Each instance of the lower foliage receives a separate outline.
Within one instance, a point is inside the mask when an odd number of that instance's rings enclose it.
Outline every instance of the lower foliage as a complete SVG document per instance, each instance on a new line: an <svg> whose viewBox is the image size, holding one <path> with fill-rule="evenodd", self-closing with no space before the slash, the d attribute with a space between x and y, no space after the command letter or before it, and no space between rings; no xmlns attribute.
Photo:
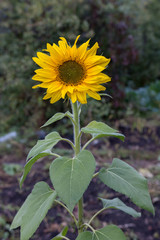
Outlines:
<svg viewBox="0 0 160 240"><path fill-rule="evenodd" d="M76 240L103 240L107 239L114 240L125 240L126 238L124 234L120 228L114 225L108 225L100 229L93 229L92 222L96 217L97 215L110 208L120 210L134 217L140 217L141 213L126 205L119 198L109 199L100 198L104 206L90 218L89 222L85 220L83 214L83 195L93 178L97 178L110 188L123 194L129 197L131 201L137 205L138 207L146 210L154 214L154 210L148 190L147 180L142 176L133 168L122 160L115 158L108 168L103 168L96 172L95 172L96 160L90 151L86 150L87 146L94 140L103 137L115 137L123 141L125 136L116 130L101 122L93 121L86 126L87 127L80 128L79 121L81 109L81 105L77 103L72 104L72 113L62 114L64 113L58 113L48 120L44 126L47 126L67 116L72 122L74 130L74 143L70 140L62 137L56 132L49 133L44 140L39 140L35 146L30 151L27 158L27 162L24 168L24 172L20 182L21 187L33 165L39 159L45 156L54 156L55 160L51 163L49 171L50 178L53 185L51 189L46 182L41 182L37 183L16 215L12 223L11 228L13 229L20 226L21 230L21 240L28 240L32 236L47 213L49 209L55 206L55 204L59 204L65 208L73 220L77 234ZM53 152L54 146L60 141L65 141L73 148L74 156L69 157L61 156ZM70 240L67 236L68 227L66 227L55 237L51 240L56 240L65 239ZM81 147L81 138L82 134L91 134L91 139ZM78 210L78 218L73 210L77 204Z"/></svg>

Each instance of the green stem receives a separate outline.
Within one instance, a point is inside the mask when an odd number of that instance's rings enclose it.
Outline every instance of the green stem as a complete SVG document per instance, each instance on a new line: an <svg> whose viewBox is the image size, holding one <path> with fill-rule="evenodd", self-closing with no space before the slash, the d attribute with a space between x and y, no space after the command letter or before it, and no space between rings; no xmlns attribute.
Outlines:
<svg viewBox="0 0 160 240"><path fill-rule="evenodd" d="M98 215L105 210L106 210L106 208L102 208L102 209L95 213L88 223L90 225L94 218Z"/></svg>
<svg viewBox="0 0 160 240"><path fill-rule="evenodd" d="M69 114L65 115L70 119L73 124L74 124L74 120Z"/></svg>
<svg viewBox="0 0 160 240"><path fill-rule="evenodd" d="M64 236L63 235L63 239L70 240L70 239Z"/></svg>
<svg viewBox="0 0 160 240"><path fill-rule="evenodd" d="M79 233L82 232L82 228L81 227L83 223L83 195L82 198L79 200L78 205L78 219Z"/></svg>
<svg viewBox="0 0 160 240"><path fill-rule="evenodd" d="M78 224L76 219L74 215L75 214L71 214L73 213L61 202L57 200L54 201L59 204L66 209L73 219L77 227Z"/></svg>
<svg viewBox="0 0 160 240"><path fill-rule="evenodd" d="M95 229L88 223L84 223L83 226L86 226L86 229L89 228L93 231L92 232L96 233L95 232Z"/></svg>
<svg viewBox="0 0 160 240"><path fill-rule="evenodd" d="M80 121L79 117L78 104L77 102L73 103L72 104L72 109L73 113L74 125L73 123L74 129L74 136L75 152L75 156L77 156L80 151L81 146L80 143L80 139L79 135L80 131Z"/></svg>
<svg viewBox="0 0 160 240"><path fill-rule="evenodd" d="M73 149L74 151L75 147L74 144L73 144L71 140L70 142L70 140L66 138L62 138L62 140L68 142Z"/></svg>
<svg viewBox="0 0 160 240"><path fill-rule="evenodd" d="M79 115L80 110L78 104L78 102L74 102L76 103L71 103L72 105L73 116L74 122L73 127L74 125L74 139L75 151L75 155L76 157L79 153L81 149L81 142L80 125L80 113ZM78 229L79 233L82 232L81 226L83 223L83 197L79 200L78 205Z"/></svg>
<svg viewBox="0 0 160 240"><path fill-rule="evenodd" d="M98 172L94 174L92 178L97 177L99 173L100 172Z"/></svg>
<svg viewBox="0 0 160 240"><path fill-rule="evenodd" d="M57 157L57 158L61 157L61 156L55 153L50 153L51 155Z"/></svg>
<svg viewBox="0 0 160 240"><path fill-rule="evenodd" d="M99 239L98 235L96 234L96 230L88 223L84 223L83 226L86 226L86 230L88 227L91 229L95 236L94 238L97 239ZM93 238L93 237L92 236L92 238Z"/></svg>
<svg viewBox="0 0 160 240"><path fill-rule="evenodd" d="M95 140L94 136L93 138L92 138L87 142L86 143L83 147L82 150L84 150L91 142Z"/></svg>

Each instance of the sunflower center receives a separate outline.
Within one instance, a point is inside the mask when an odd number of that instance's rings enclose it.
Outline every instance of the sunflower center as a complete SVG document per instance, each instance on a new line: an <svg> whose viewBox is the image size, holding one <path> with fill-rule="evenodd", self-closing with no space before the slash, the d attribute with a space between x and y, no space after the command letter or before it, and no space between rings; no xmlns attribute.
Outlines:
<svg viewBox="0 0 160 240"><path fill-rule="evenodd" d="M77 85L81 82L85 75L85 73L84 69L80 64L75 61L72 61L70 60L63 63L63 64L59 66L59 75L61 80L68 85L69 84Z"/></svg>

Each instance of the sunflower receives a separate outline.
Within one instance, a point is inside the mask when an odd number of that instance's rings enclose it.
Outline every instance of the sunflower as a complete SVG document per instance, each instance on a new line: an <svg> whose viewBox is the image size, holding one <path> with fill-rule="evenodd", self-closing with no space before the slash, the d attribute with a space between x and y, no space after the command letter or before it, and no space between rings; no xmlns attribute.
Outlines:
<svg viewBox="0 0 160 240"><path fill-rule="evenodd" d="M53 103L66 96L71 99L73 103L77 101L83 104L87 104L87 94L91 97L97 100L101 99L100 95L96 92L103 91L106 89L102 84L107 82L111 80L110 77L103 73L102 72L106 67L111 60L104 57L96 55L97 50L99 47L97 42L91 47L93 48L88 49L90 39L77 48L76 44L80 36L77 37L72 48L67 42L65 38L61 37L58 42L58 46L55 44L51 45L47 42L47 49L43 49L50 54L38 52L37 57L33 57L33 60L42 68L35 70L35 74L32 79L41 82L40 84L33 86L33 88L41 87L42 88L46 88L46 94L43 99L50 99L50 102Z"/></svg>

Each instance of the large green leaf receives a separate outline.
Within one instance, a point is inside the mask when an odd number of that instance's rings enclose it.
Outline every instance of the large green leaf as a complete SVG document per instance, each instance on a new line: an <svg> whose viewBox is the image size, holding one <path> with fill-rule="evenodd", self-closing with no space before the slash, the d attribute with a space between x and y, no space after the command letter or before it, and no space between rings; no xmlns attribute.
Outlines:
<svg viewBox="0 0 160 240"><path fill-rule="evenodd" d="M86 231L81 233L80 233L76 239L77 240L95 240L94 235L92 232Z"/></svg>
<svg viewBox="0 0 160 240"><path fill-rule="evenodd" d="M99 177L101 181L114 190L124 194L131 198L132 201L138 206L149 211L154 214L154 208L152 204L148 189L147 180L142 176L133 168L126 163L116 158L114 159L113 160L112 165L107 169L102 168L99 174Z"/></svg>
<svg viewBox="0 0 160 240"><path fill-rule="evenodd" d="M30 159L26 164L24 168L24 171L20 181L20 187L22 187L22 185L27 176L31 169L34 163L39 159L45 156L52 155L51 149L62 139L58 132L52 132L46 136L44 140L39 140L35 146L31 149L27 157L27 160Z"/></svg>
<svg viewBox="0 0 160 240"><path fill-rule="evenodd" d="M24 171L22 176L20 180L20 188L21 188L23 183L31 169L34 163L39 159L46 156L52 155L52 152L49 150L47 150L31 158L26 164L24 168Z"/></svg>
<svg viewBox="0 0 160 240"><path fill-rule="evenodd" d="M21 240L27 240L31 237L38 227L39 225L46 215L48 211L51 207L57 195L55 191L54 191L49 187L47 183L43 182L38 182L34 187L31 193L27 198L22 206L19 210L14 219L12 223L11 228L12 229L16 228L20 226L21 228Z"/></svg>
<svg viewBox="0 0 160 240"><path fill-rule="evenodd" d="M109 225L105 227L100 229L93 232L85 231L87 232L80 233L76 239L77 240L126 240L126 238L124 234L117 226L113 225Z"/></svg>
<svg viewBox="0 0 160 240"><path fill-rule="evenodd" d="M51 150L53 147L54 146L62 139L58 132L53 132L49 134L44 138L46 139L42 140L38 140L37 144L31 149L27 157L27 161L30 158L35 156L47 150L47 151L51 151Z"/></svg>
<svg viewBox="0 0 160 240"><path fill-rule="evenodd" d="M90 122L86 127L85 127L81 129L82 131L82 132L91 134L94 139L99 138L109 136L115 137L121 139L123 141L124 141L124 137L125 138L123 134L118 133L118 132L119 131L115 130L104 123L95 121Z"/></svg>
<svg viewBox="0 0 160 240"><path fill-rule="evenodd" d="M140 217L141 215L142 214L138 212L133 209L134 208L129 207L125 204L118 198L111 199L111 200L100 198L100 200L101 200L103 204L103 208L106 209L111 208L120 210L134 217Z"/></svg>
<svg viewBox="0 0 160 240"><path fill-rule="evenodd" d="M68 111L65 113L57 113L48 120L45 124L41 126L42 127L40 128L45 127L59 120L60 120L66 116L68 116L72 117L72 114Z"/></svg>
<svg viewBox="0 0 160 240"><path fill-rule="evenodd" d="M92 178L93 174L95 170L95 160L91 152L85 150L81 152L75 157L73 158L62 157L55 159L52 163L50 167L50 177L54 187L62 201L66 204L68 208L72 211L75 205L79 200L88 186Z"/></svg>
<svg viewBox="0 0 160 240"><path fill-rule="evenodd" d="M60 240L65 239L62 237L66 236L66 235L68 231L68 227L66 227L61 231L62 232L58 234L58 235L51 239L52 240Z"/></svg>

